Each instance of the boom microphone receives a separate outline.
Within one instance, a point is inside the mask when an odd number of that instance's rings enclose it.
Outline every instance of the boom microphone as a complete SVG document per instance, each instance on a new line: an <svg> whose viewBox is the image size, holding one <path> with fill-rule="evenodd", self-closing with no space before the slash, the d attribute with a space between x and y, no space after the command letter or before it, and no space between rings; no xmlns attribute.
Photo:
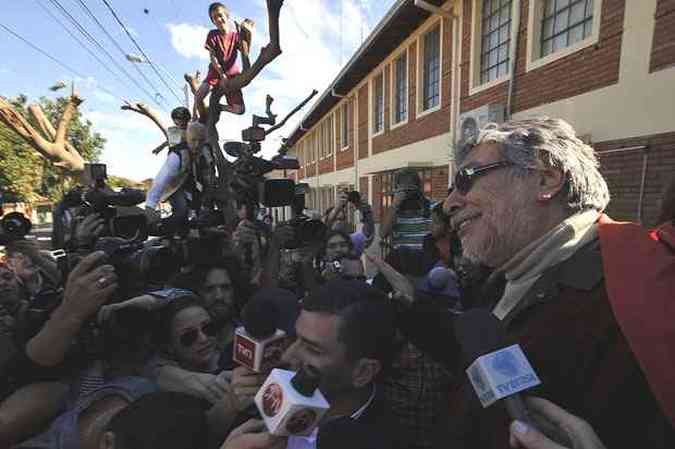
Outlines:
<svg viewBox="0 0 675 449"><path fill-rule="evenodd" d="M473 309L455 318L454 331L464 353L472 363L466 371L470 381L483 407L487 407L499 400L503 400L510 418L534 425L527 409L519 393L541 383L519 345L506 346L501 322L487 309Z"/></svg>

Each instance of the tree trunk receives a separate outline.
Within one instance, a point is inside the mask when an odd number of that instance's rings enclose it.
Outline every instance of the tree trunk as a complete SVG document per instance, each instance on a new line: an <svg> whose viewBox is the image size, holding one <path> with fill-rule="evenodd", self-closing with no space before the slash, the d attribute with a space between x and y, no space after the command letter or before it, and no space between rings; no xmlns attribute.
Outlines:
<svg viewBox="0 0 675 449"><path fill-rule="evenodd" d="M71 96L70 100L66 107L56 130L45 116L43 111L34 107L28 108L37 112L36 119L40 127L45 133L47 138L34 129L27 119L15 109L11 103L0 97L0 121L15 132L41 155L57 166L72 174L80 174L84 168L84 160L76 149L66 142L66 134L69 123L75 110L82 101L78 96Z"/></svg>

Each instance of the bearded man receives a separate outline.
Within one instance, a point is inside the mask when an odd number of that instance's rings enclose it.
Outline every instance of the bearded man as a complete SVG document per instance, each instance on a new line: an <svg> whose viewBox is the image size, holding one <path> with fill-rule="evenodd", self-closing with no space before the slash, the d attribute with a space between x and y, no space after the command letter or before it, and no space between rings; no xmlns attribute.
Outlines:
<svg viewBox="0 0 675 449"><path fill-rule="evenodd" d="M456 158L459 168L452 192L443 204L462 243L464 255L493 269L488 287L476 306L490 309L508 335L506 345L519 342L542 381L536 392L587 419L608 447L631 447L652 448L675 447L675 390L672 386L672 376L675 371L672 298L675 261L672 251L661 241L648 239L649 232L634 224L614 222L602 213L609 201L609 191L592 148L581 141L569 124L561 120L541 118L487 125L474 140L460 147ZM508 417L502 405L482 409L463 371L469 361L461 361L461 348L453 332L453 318L424 301L410 301L401 322L405 334L418 346L461 376L463 387L450 392L450 426L437 426L444 430L441 447L508 448ZM638 261L616 250L632 241L641 242Z"/></svg>

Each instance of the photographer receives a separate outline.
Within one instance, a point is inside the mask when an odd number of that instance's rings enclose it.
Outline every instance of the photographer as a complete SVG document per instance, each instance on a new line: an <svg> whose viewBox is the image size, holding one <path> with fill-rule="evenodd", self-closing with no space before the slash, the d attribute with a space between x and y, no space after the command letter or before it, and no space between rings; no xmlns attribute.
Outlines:
<svg viewBox="0 0 675 449"><path fill-rule="evenodd" d="M422 184L417 172L411 168L403 168L397 172L396 177L393 205L383 216L380 232L381 238L391 238L391 248L395 250L402 248L415 252L421 252L424 238L430 231L432 221L431 214L431 201L423 195Z"/></svg>
<svg viewBox="0 0 675 449"><path fill-rule="evenodd" d="M360 279L365 280L363 267L360 260L354 253L353 240L344 231L332 230L326 236L323 251L317 261L319 269L320 277L319 281L324 282L330 280L339 278L346 279Z"/></svg>
<svg viewBox="0 0 675 449"><path fill-rule="evenodd" d="M363 253L372 243L374 239L375 227L371 207L366 203L362 201L360 194L355 190L350 192L341 192L338 198L337 205L328 209L325 215L325 223L328 228L332 230L346 230L347 218L347 214L351 213L352 207L360 212L360 219L363 226L361 230L350 234L350 238L352 242L354 257L360 257Z"/></svg>
<svg viewBox="0 0 675 449"><path fill-rule="evenodd" d="M40 330L22 347L17 345L15 354L0 368L1 382L3 386L3 398L8 397L0 406L0 430L0 441L15 441L39 430L39 425L44 423L46 411L58 412L65 393L62 386L53 383L72 373L79 361L69 360L68 353L83 327L112 296L118 286L117 276L112 266L105 264L106 256L103 252L94 252L86 257L73 269L68 278L62 302L55 308ZM42 382L52 383L44 386L38 397L36 392L27 395L22 387L30 389L32 384Z"/></svg>

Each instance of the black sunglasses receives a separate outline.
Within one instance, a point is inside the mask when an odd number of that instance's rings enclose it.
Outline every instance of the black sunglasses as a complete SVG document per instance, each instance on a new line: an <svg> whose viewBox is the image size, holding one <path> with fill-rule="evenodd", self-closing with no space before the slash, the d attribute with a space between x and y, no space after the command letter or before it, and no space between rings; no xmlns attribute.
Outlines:
<svg viewBox="0 0 675 449"><path fill-rule="evenodd" d="M199 329L192 329L186 332L180 336L179 341L182 346L187 347L191 347L197 340L200 332L208 337L212 337L216 335L219 329L218 323L212 321L204 325Z"/></svg>
<svg viewBox="0 0 675 449"><path fill-rule="evenodd" d="M479 177L494 169L506 167L513 165L511 162L505 161L496 162L487 164L480 166L463 168L457 172L454 182L454 187L460 194L465 195L470 191L475 180Z"/></svg>

